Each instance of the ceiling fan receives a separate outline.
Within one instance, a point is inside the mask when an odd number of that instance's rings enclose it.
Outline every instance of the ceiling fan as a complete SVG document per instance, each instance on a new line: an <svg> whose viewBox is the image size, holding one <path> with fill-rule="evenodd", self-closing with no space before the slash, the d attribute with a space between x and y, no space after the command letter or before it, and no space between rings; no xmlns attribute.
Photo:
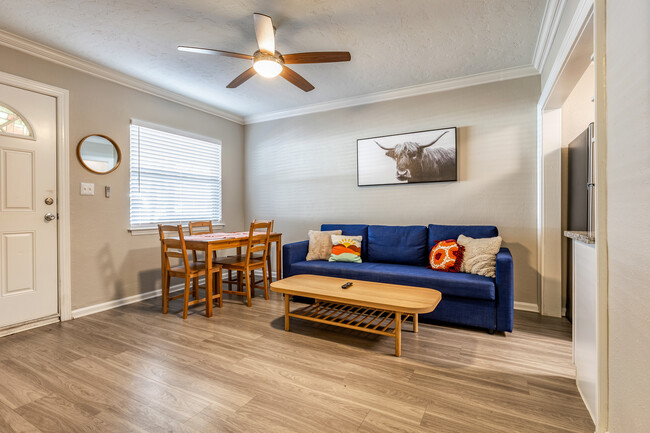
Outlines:
<svg viewBox="0 0 650 433"><path fill-rule="evenodd" d="M306 92L313 90L314 86L301 76L285 65L292 64L325 63L350 61L351 57L350 53L346 51L334 52L308 52L283 55L275 49L275 29L269 16L254 12L254 26L259 49L253 55L249 55L213 49L185 46L178 46L179 51L216 55L252 60L252 66L241 74L228 84L226 88L235 88L244 83L257 73L265 77L270 78L279 75L294 85Z"/></svg>

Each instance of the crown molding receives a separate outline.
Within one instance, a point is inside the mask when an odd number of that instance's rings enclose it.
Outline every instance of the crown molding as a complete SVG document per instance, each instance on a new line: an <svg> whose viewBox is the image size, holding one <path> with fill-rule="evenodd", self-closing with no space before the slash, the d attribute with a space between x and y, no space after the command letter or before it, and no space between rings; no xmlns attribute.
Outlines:
<svg viewBox="0 0 650 433"><path fill-rule="evenodd" d="M293 109L276 111L243 117L220 109L213 106L162 88L125 74L8 32L0 29L0 44L55 63L173 102L243 125L356 106L457 89L495 82L531 76L540 74L534 65L521 66L418 85L309 105ZM566 0L549 0L549 3L561 2L562 6Z"/></svg>
<svg viewBox="0 0 650 433"><path fill-rule="evenodd" d="M162 88L114 70L86 60L8 32L0 29L0 44L55 63L137 90L194 109L240 124L244 124L244 117L222 110L210 105Z"/></svg>
<svg viewBox="0 0 650 433"><path fill-rule="evenodd" d="M546 6L533 57L533 66L541 73L547 60L550 50L555 38L562 14L566 5L566 0L548 0Z"/></svg>
<svg viewBox="0 0 650 433"><path fill-rule="evenodd" d="M522 66L439 81L369 94L304 106L299 108L245 116L245 124L251 124L321 112L374 103L451 90L536 75L540 74L533 65Z"/></svg>
<svg viewBox="0 0 650 433"><path fill-rule="evenodd" d="M575 47L577 42L594 13L594 0L580 0L575 11L564 37L560 44L557 55L554 58L546 81L542 83L542 89L539 101L543 108L548 101L569 58Z"/></svg>

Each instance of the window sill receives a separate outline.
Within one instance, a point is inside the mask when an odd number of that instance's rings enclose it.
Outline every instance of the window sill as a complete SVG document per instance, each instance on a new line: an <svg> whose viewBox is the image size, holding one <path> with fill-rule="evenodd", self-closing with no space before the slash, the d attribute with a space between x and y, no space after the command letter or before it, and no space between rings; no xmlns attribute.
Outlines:
<svg viewBox="0 0 650 433"><path fill-rule="evenodd" d="M149 235L158 235L158 230L157 226L151 226L149 227L142 227L132 228L126 229L132 236ZM225 224L221 222L213 222L213 228L221 229L221 228L225 227ZM183 223L183 227L186 231L188 229L188 225Z"/></svg>

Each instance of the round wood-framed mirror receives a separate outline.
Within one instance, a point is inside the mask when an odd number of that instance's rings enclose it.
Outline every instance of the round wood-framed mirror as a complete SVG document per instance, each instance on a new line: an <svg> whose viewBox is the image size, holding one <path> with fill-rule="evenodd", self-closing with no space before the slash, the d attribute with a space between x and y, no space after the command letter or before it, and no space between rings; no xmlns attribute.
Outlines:
<svg viewBox="0 0 650 433"><path fill-rule="evenodd" d="M83 167L96 174L107 174L112 172L118 168L121 162L121 150L114 140L102 134L91 134L81 139L77 147L76 153L79 161Z"/></svg>

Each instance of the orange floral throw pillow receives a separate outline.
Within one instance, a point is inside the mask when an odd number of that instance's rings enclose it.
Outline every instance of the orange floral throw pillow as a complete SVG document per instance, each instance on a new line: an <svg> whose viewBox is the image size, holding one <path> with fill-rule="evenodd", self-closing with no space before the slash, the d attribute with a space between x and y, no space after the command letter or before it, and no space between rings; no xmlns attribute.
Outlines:
<svg viewBox="0 0 650 433"><path fill-rule="evenodd" d="M451 240L437 241L431 250L429 257L430 268L434 270L459 273L462 264L464 251L464 246L460 245L455 240Z"/></svg>

